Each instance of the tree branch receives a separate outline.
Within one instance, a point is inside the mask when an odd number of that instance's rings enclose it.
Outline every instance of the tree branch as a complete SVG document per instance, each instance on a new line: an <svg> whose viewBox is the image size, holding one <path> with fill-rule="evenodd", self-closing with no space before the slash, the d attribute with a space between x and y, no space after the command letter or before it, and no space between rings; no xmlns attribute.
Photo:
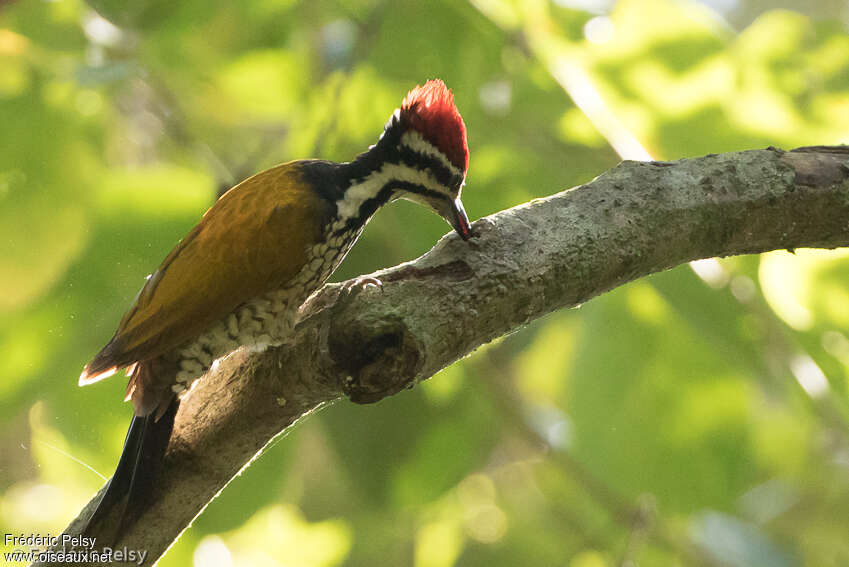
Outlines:
<svg viewBox="0 0 849 567"><path fill-rule="evenodd" d="M271 439L320 406L346 396L358 403L372 403L412 386L488 342L556 309L573 306L634 279L696 259L806 247L832 248L849 245L849 147L815 147L786 152L772 148L669 162L624 162L586 185L498 213L474 223L475 236L467 243L448 235L421 258L374 274L384 285L346 293L340 284L327 285L303 307L304 317L287 345L258 353L240 349L225 359L199 383L181 405L160 482L147 511L128 528L116 547L148 550L147 565L159 557L217 493L256 456ZM94 498L65 532L74 535L94 508Z"/></svg>

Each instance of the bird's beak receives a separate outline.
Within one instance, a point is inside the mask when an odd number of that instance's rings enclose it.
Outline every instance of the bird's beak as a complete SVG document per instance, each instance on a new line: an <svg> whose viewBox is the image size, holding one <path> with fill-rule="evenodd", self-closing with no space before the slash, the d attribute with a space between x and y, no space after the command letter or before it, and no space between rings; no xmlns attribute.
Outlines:
<svg viewBox="0 0 849 567"><path fill-rule="evenodd" d="M470 224L462 203L458 196L447 208L449 209L441 214L451 225L463 240L468 240L471 236Z"/></svg>

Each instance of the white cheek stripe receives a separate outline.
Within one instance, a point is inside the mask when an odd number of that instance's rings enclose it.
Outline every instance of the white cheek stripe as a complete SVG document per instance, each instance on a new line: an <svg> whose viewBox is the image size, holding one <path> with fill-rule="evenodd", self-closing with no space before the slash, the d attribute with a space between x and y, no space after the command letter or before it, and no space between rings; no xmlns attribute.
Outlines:
<svg viewBox="0 0 849 567"><path fill-rule="evenodd" d="M340 219L347 219L356 216L362 203L369 198L375 196L383 185L376 176L379 172L374 172L364 179L361 183L351 186L345 191L343 199L336 202L337 206L337 214Z"/></svg>
<svg viewBox="0 0 849 567"><path fill-rule="evenodd" d="M427 171L415 169L405 165L385 163L380 170L373 172L360 183L352 186L347 189L342 200L337 201L338 214L340 218L345 219L356 217L359 213L360 206L368 199L376 196L383 187L391 180L404 181L423 186L432 191L447 195L446 188L437 182Z"/></svg>
<svg viewBox="0 0 849 567"><path fill-rule="evenodd" d="M459 168L449 161L447 157L434 146L423 138L421 134L413 129L404 133L401 137L401 144L417 152L439 160L446 167L455 175L461 175L462 171Z"/></svg>

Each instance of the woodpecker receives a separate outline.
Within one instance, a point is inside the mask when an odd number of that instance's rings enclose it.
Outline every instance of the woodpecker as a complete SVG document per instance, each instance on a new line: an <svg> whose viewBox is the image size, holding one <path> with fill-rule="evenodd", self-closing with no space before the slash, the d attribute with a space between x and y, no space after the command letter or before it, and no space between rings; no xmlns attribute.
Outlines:
<svg viewBox="0 0 849 567"><path fill-rule="evenodd" d="M311 159L284 163L250 177L223 194L150 276L119 324L113 337L84 368L78 384L89 385L124 369L129 377L125 401L132 401L134 414L117 468L84 532L107 518L117 521L117 532L128 516L140 513L153 486L170 437L177 408L193 383L209 370L215 360L244 345L260 348L281 344L292 329L300 305L327 280L357 240L366 224L381 206L400 197L428 206L443 217L465 241L472 235L460 197L469 163L465 124L454 103L453 95L441 80L431 80L411 90L388 121L377 143L350 162L340 163Z"/></svg>

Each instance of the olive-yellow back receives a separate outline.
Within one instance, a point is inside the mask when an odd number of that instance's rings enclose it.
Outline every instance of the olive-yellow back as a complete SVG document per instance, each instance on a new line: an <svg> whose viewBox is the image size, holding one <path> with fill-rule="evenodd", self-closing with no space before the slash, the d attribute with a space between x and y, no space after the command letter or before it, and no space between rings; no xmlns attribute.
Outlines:
<svg viewBox="0 0 849 567"><path fill-rule="evenodd" d="M122 320L113 338L85 369L92 381L101 373L161 355L200 333L213 322L232 312L244 301L282 287L303 267L308 248L319 241L331 211L331 204L319 198L302 180L297 162L288 162L252 176L229 190L205 213L200 223L175 247L149 279Z"/></svg>

